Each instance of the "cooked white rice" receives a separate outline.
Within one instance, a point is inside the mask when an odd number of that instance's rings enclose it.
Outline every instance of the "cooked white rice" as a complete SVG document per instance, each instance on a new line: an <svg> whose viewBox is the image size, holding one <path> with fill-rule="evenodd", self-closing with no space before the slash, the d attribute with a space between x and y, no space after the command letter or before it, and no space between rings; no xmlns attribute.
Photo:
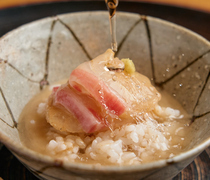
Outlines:
<svg viewBox="0 0 210 180"><path fill-rule="evenodd" d="M136 124L131 124L125 125L120 128L113 130L114 131L108 130L103 132L95 133L94 135L76 134L69 134L61 133L52 128L50 130L47 134L48 142L47 148L51 154L57 158L65 161L69 161L73 162L78 160L83 162L87 161L91 161L98 164L116 164L120 165L139 164L149 160L153 160L154 156L157 156L156 152L160 152L160 155L169 149L169 141L171 140L166 139L164 131L164 124L158 123L155 119L158 115L160 120L161 116L173 118L180 118L180 112L177 110L166 108L162 108L158 106L153 114L146 113L143 118L145 120Z"/></svg>

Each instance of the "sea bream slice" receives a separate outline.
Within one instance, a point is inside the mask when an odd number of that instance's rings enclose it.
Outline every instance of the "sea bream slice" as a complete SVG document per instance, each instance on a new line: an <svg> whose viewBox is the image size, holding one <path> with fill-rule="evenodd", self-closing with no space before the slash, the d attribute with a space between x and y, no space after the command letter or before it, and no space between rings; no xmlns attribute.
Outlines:
<svg viewBox="0 0 210 180"><path fill-rule="evenodd" d="M88 62L83 63L73 70L70 76L67 84L63 85L55 90L54 91L49 99L48 107L47 120L52 126L59 130L70 132L79 132L83 131L87 133L91 133L104 130L104 129L135 121L135 115L144 112L148 112L154 109L155 106L160 99L160 95L151 84L148 78L136 72L126 72L126 68L123 61L119 60L118 58L114 58L114 54L112 50L108 49L105 53ZM61 119L61 120L55 115L63 111L65 115L65 121ZM49 110L53 111L54 117L56 116L56 119L50 119L53 118ZM68 117L70 122L67 126ZM56 112L52 109L56 107ZM74 127L78 125L79 129Z"/></svg>
<svg viewBox="0 0 210 180"><path fill-rule="evenodd" d="M83 94L89 95L96 99L99 103L107 109L110 114L114 114L119 116L129 109L142 111L151 111L160 99L160 95L147 77L143 75L136 72L126 72L124 62L114 57L114 52L109 48L105 53L100 55L94 59L90 61L83 63L76 68L71 74L69 80L69 84L75 89Z"/></svg>
<svg viewBox="0 0 210 180"><path fill-rule="evenodd" d="M48 116L48 121L52 124L55 120L52 115L52 113L55 117L61 110L63 114L60 115L60 119L56 120L61 122L60 123L56 122L55 122L54 126L56 126L59 130L63 131L78 132L82 132L82 130L87 133L91 133L97 131L98 131L105 127L104 121L102 116L100 115L104 114L102 111L101 107L97 105L98 103L92 98L88 96L84 95L81 94L76 91L67 83L59 87L54 88L51 97L51 103L49 107L49 101L48 104L48 112L47 116ZM70 127L66 126L64 126L71 121ZM74 126L76 122L77 126ZM57 107L59 109L54 109ZM49 117L50 115L51 117L50 119ZM66 123L63 125L61 124ZM73 127L75 128L70 128Z"/></svg>
<svg viewBox="0 0 210 180"><path fill-rule="evenodd" d="M76 68L71 74L69 80L69 84L76 90L82 94L85 94L92 97L98 101L107 111L110 114L116 115L118 116L122 114L126 109L126 105L124 100L105 84L104 81L99 78L92 73L89 72L79 68Z"/></svg>

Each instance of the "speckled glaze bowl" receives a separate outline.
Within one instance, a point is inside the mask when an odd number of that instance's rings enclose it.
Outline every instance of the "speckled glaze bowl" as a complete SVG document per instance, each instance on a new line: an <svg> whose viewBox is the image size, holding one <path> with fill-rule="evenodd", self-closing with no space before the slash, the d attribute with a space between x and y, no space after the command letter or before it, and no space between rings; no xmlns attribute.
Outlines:
<svg viewBox="0 0 210 180"><path fill-rule="evenodd" d="M61 15L56 17L48 18L25 25L7 34L0 39L0 139L13 153L16 157L38 177L42 179L83 180L83 179L104 180L111 179L115 180L150 179L169 179L173 177L191 162L198 155L206 148L210 145L210 80L209 76L210 66L210 44L207 40L192 32L174 24L150 17L141 16L137 14L121 13L117 13L117 38L119 46L118 57L128 57L134 61L138 71L152 79L154 84L161 86L165 89L178 100L192 117L192 121L187 137L190 142L184 152L170 159L160 160L155 162L139 165L122 167L112 166L106 166L98 167L93 165L89 165L72 163L65 163L37 153L24 147L20 140L17 127L18 125L18 118L25 104L46 85L67 77L74 68L81 63L89 60L104 52L110 45L109 21L107 12L84 12Z"/></svg>

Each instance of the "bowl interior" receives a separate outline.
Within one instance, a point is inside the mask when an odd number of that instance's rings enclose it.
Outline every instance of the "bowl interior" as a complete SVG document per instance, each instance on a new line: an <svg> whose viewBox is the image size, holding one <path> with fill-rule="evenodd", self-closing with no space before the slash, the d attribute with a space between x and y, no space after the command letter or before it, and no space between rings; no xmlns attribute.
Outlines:
<svg viewBox="0 0 210 180"><path fill-rule="evenodd" d="M0 137L5 144L10 145L22 146L19 137L17 128L18 118L22 110L29 100L36 94L42 90L47 83L51 84L61 79L67 78L73 69L81 63L89 60L104 52L110 45L109 21L107 12L85 12L62 15L52 18L48 18L25 25L9 33L0 39L0 128ZM157 19L150 17L142 17L136 14L123 13L119 12L117 16L117 38L119 49L117 56L121 58L129 58L133 60L137 68L137 71L149 77L155 85L162 87L178 100L192 117L192 122L188 136L190 142L185 150L189 150L206 141L210 142L210 98L209 94L210 90L210 81L209 77L210 61L210 44L206 40L195 34L185 29L173 24Z"/></svg>

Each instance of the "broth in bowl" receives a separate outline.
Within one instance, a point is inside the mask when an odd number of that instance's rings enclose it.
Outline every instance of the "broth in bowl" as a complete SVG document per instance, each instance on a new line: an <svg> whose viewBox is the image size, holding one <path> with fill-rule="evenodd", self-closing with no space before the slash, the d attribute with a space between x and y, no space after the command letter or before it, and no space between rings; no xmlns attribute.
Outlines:
<svg viewBox="0 0 210 180"><path fill-rule="evenodd" d="M100 55L91 61L83 63L73 70L68 80L59 83L62 85L52 85L47 87L27 104L22 113L19 120L19 131L21 139L25 146L40 153L44 154L63 161L86 163L101 165L125 165L140 164L158 160L171 158L182 152L187 143L185 139L186 134L190 121L190 117L178 102L160 88L159 93L149 80L149 79L135 71L135 67L132 61L128 59L124 59L120 60L114 56L114 52L109 49L104 54Z"/></svg>

